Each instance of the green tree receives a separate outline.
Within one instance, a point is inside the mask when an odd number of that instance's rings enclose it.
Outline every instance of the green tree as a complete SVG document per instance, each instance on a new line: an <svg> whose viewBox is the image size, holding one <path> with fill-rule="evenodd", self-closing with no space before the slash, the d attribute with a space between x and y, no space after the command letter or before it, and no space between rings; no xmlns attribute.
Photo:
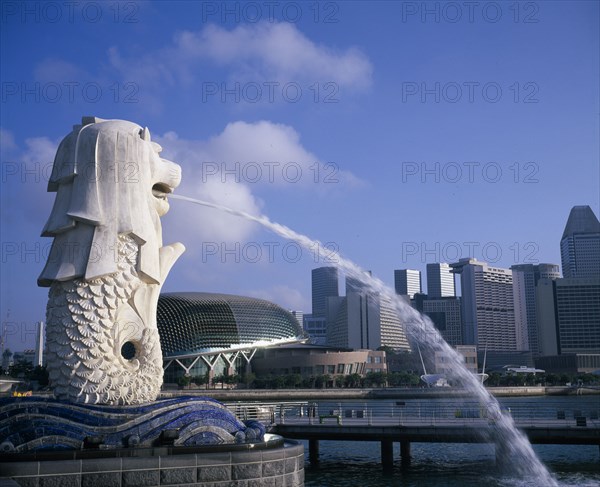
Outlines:
<svg viewBox="0 0 600 487"><path fill-rule="evenodd" d="M365 379L365 384L373 386L381 386L385 384L386 380L386 373L382 372L370 372L366 374Z"/></svg>
<svg viewBox="0 0 600 487"><path fill-rule="evenodd" d="M360 387L361 381L361 377L358 373L354 373L344 377L344 387L351 388L353 388Z"/></svg>
<svg viewBox="0 0 600 487"><path fill-rule="evenodd" d="M8 369L10 359L13 355L13 352L8 348L6 348L3 353L2 356L3 365L5 362Z"/></svg>
<svg viewBox="0 0 600 487"><path fill-rule="evenodd" d="M488 385L492 387L496 387L500 385L501 381L502 378L500 373L496 372L491 372L486 383L486 385Z"/></svg>
<svg viewBox="0 0 600 487"><path fill-rule="evenodd" d="M326 389L327 387L327 383L328 385L331 380L331 376L328 374L321 374L323 375L318 375L315 379L315 387L318 389Z"/></svg>
<svg viewBox="0 0 600 487"><path fill-rule="evenodd" d="M205 375L199 375L195 376L191 379L194 384L198 386L208 384L209 380L209 376L207 372Z"/></svg>
<svg viewBox="0 0 600 487"><path fill-rule="evenodd" d="M243 377L243 381L247 388L249 388L252 386L256 379L256 375L255 374L251 372L246 372Z"/></svg>
<svg viewBox="0 0 600 487"><path fill-rule="evenodd" d="M275 389L281 389L285 387L285 380L284 376L278 375L274 376L273 377L271 383L271 387Z"/></svg>
<svg viewBox="0 0 600 487"><path fill-rule="evenodd" d="M302 378L300 374L289 374L285 376L284 377L284 383L285 387L292 388L296 388L301 385L302 381Z"/></svg>
<svg viewBox="0 0 600 487"><path fill-rule="evenodd" d="M49 382L49 375L46 366L41 366L37 365L39 366L34 367L30 374L26 377L29 380L37 381L40 387L48 386Z"/></svg>
<svg viewBox="0 0 600 487"><path fill-rule="evenodd" d="M27 378L33 371L33 364L30 362L23 359L19 360L10 367L9 368L9 374L14 377L20 377Z"/></svg>

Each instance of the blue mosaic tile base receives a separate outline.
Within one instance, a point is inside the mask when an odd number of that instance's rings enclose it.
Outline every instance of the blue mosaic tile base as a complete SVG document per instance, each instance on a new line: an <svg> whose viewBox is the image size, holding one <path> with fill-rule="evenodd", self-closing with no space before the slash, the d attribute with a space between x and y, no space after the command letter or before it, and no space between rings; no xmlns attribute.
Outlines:
<svg viewBox="0 0 600 487"><path fill-rule="evenodd" d="M241 422L222 404L210 398L189 396L185 396L155 401L146 405L132 406L108 406L65 403L54 399L30 397L0 399L0 448L4 452L26 452L43 450L80 449L86 437L102 437L103 448L120 448L128 446L149 447L156 441L164 430L178 429L179 435L174 445L208 445L262 441L265 433L265 426L256 421Z"/></svg>

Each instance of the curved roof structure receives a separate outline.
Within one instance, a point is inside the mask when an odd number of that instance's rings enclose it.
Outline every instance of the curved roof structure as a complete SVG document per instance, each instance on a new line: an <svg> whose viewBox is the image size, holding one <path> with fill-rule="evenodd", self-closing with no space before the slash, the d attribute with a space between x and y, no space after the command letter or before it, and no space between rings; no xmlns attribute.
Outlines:
<svg viewBox="0 0 600 487"><path fill-rule="evenodd" d="M163 357L177 357L243 349L277 344L298 342L303 339L303 330L293 315L276 304L261 299L223 294L190 292L188 293L167 293L160 296L157 309L157 324L160 338Z"/></svg>

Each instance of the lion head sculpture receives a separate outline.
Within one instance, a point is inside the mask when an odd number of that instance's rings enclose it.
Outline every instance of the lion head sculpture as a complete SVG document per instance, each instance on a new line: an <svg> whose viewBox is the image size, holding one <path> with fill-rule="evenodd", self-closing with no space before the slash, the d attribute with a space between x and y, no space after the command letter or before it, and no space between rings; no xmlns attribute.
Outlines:
<svg viewBox="0 0 600 487"><path fill-rule="evenodd" d="M169 210L167 195L180 184L181 170L178 165L160 157L161 147L151 141L148 129L127 121L86 117L60 142L47 190L57 193L53 208L41 235L54 238L48 260L38 280L38 286L50 286L47 314L47 363L56 397L72 401L114 404L136 404L155 400L162 384L162 357L156 322L156 306L160 289L169 270L185 248L179 243L163 247L160 217Z"/></svg>
<svg viewBox="0 0 600 487"><path fill-rule="evenodd" d="M130 234L140 245L138 272L143 280L150 283L160 283L157 253L162 244L160 217L170 209L165 196L180 184L181 166L158 156L163 148L151 141L149 131L132 122L85 117L59 145L47 190L57 193L51 214L42 232L42 236L55 237L47 264L38 280L39 286L48 286L54 281L63 281L81 277L89 279L116 272L117 238L119 234Z"/></svg>

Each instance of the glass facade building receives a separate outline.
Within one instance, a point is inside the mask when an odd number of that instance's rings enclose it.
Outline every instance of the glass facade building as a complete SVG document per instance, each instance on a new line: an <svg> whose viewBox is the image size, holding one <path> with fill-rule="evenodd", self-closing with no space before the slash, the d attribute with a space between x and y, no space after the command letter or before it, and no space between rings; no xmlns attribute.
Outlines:
<svg viewBox="0 0 600 487"><path fill-rule="evenodd" d="M297 320L290 312L268 301L247 297L223 294L203 293L167 293L160 296L157 309L157 323L161 341L162 353L165 358L193 354L222 351L272 343L294 342L303 338L303 332Z"/></svg>
<svg viewBox="0 0 600 487"><path fill-rule="evenodd" d="M576 206L571 209L560 243L563 277L568 278L598 278L600 274L600 222L589 206Z"/></svg>

